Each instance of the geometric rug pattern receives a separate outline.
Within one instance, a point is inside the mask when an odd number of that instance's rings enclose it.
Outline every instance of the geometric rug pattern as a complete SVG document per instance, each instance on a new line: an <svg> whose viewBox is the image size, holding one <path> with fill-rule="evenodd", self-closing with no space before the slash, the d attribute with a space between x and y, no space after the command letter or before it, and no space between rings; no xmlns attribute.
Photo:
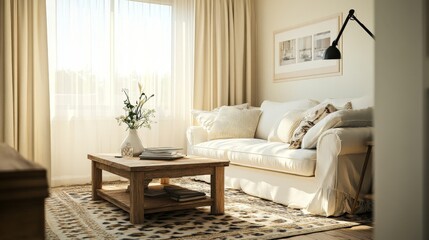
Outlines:
<svg viewBox="0 0 429 240"><path fill-rule="evenodd" d="M329 218L305 214L299 210L289 208L283 205L248 195L239 190L231 189L225 189L225 215L210 215L210 207L202 207L194 209L149 214L145 214L145 220L143 224L131 224L129 220L129 214L121 209L103 200L92 201L91 196L91 185L79 185L81 186L58 187L50 189L50 197L46 199L46 239L208 239L275 239L359 225L360 223L371 222L371 216L367 214L351 218ZM210 185L206 183L192 180L188 178L170 179L170 183L204 192L209 195ZM128 182L114 182L112 183L104 183L103 188L126 188Z"/></svg>

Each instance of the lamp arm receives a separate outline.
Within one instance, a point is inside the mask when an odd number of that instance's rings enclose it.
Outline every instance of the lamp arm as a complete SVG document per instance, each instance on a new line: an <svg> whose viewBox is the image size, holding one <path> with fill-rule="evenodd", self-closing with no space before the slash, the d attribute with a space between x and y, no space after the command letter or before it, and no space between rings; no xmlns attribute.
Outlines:
<svg viewBox="0 0 429 240"><path fill-rule="evenodd" d="M338 42L348 22L353 16L354 15L354 11L352 8L349 12L348 16L347 16L345 21L341 28L339 33L336 39L332 42L332 46L337 46L338 44Z"/></svg>
<svg viewBox="0 0 429 240"><path fill-rule="evenodd" d="M349 12L349 13L336 39L332 42L332 46L334 46L338 45L338 42L349 20L354 20L373 38L374 40L375 38L374 34L359 21L354 14L355 10L353 9L352 8Z"/></svg>
<svg viewBox="0 0 429 240"><path fill-rule="evenodd" d="M375 38L374 34L359 21L356 17L356 16L353 15L352 18L352 20L354 20L369 34L374 40Z"/></svg>

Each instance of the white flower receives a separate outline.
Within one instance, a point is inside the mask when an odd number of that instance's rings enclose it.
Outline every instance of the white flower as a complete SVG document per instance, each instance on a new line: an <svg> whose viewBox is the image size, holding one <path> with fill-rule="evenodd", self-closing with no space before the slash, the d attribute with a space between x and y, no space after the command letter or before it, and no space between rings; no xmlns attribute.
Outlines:
<svg viewBox="0 0 429 240"><path fill-rule="evenodd" d="M119 124L123 123L127 124L128 128L133 129L137 129L141 127L150 128L152 122L153 124L152 118L156 117L154 116L155 110L153 109L147 109L142 107L148 100L154 96L153 94L148 97L143 91L142 85L138 82L139 94L139 98L136 102L136 105L131 104L131 102L129 98L128 89L121 89L125 94L126 98L124 101L125 106L123 108L126 114L115 118Z"/></svg>

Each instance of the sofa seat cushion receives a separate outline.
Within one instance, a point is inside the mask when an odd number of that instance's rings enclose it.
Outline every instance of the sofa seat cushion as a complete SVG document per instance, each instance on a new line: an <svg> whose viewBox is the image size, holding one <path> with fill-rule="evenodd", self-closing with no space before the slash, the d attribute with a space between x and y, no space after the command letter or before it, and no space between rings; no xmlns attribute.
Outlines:
<svg viewBox="0 0 429 240"><path fill-rule="evenodd" d="M233 164L279 172L294 174L302 176L314 176L316 160L316 149L288 149L289 144L278 142L269 142L263 139L245 138L233 138L231 139L220 139L203 142L193 146L193 154L212 158L227 159Z"/></svg>

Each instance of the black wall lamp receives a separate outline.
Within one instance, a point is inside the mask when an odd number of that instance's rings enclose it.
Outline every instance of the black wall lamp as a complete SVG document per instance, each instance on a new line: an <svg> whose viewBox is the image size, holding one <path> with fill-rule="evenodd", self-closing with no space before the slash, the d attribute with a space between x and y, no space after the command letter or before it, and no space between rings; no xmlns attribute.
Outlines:
<svg viewBox="0 0 429 240"><path fill-rule="evenodd" d="M326 49L324 55L324 59L341 59L341 54L338 48L336 47L341 36L349 20L354 20L375 40L375 36L358 20L354 14L355 10L351 9L336 39L333 41L331 46Z"/></svg>

